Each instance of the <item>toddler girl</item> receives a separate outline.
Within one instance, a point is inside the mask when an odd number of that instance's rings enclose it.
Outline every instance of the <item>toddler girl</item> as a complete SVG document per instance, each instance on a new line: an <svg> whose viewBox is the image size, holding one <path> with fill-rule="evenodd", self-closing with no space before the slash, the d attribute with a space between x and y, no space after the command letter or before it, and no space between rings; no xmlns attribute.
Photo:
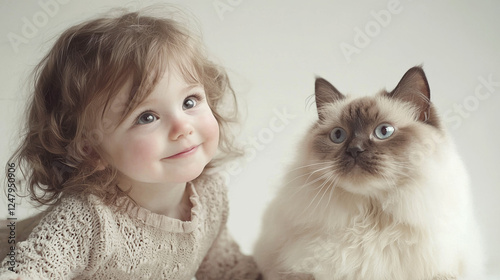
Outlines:
<svg viewBox="0 0 500 280"><path fill-rule="evenodd" d="M0 279L193 279L257 279L258 273L253 258L242 255L226 229L228 205L225 187L221 178L209 171L224 157L231 153L231 146L226 131L230 118L226 116L223 100L234 95L224 70L207 59L197 38L175 20L133 12L114 17L103 17L74 26L63 33L35 70L34 93L29 107L26 136L13 158L24 171L30 197L43 205L53 205L25 241L15 240L15 262L7 256L0 269Z"/></svg>

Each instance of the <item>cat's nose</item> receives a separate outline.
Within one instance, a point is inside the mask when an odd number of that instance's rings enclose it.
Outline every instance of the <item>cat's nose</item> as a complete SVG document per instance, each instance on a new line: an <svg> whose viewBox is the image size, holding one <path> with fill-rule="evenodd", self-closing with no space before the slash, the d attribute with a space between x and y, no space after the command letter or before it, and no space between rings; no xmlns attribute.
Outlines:
<svg viewBox="0 0 500 280"><path fill-rule="evenodd" d="M353 145L355 146L349 146L346 151L349 154L354 158L356 158L360 153L364 152L364 150L362 146L358 145Z"/></svg>

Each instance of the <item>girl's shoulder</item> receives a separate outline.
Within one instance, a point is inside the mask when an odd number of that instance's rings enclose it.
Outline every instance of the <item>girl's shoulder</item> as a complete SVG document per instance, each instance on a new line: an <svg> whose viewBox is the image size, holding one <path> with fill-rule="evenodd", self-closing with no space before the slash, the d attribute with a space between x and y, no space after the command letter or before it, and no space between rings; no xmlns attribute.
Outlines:
<svg viewBox="0 0 500 280"><path fill-rule="evenodd" d="M105 205L102 200L93 195L76 194L78 195L69 195L61 197L60 201L55 205L48 210L47 216L50 214L57 216L65 216L72 220L77 220L82 219L87 220L107 215L113 215L113 211L110 206Z"/></svg>
<svg viewBox="0 0 500 280"><path fill-rule="evenodd" d="M56 233L94 231L101 228L102 222L109 219L103 218L113 212L105 208L95 197L64 196L60 199L57 204L51 206L32 216L15 221L16 236L16 243L27 240L31 234L40 235L48 234L50 236ZM0 237L7 236L9 233L6 226L0 229ZM1 220L0 224L7 224L8 221ZM4 252L3 246L0 246L0 252Z"/></svg>
<svg viewBox="0 0 500 280"><path fill-rule="evenodd" d="M85 232L90 233L95 236L103 234L102 229L107 228L106 224L112 224L113 216L113 211L109 207L104 205L99 199L91 195L68 195L60 198L57 204L52 206L35 216L19 222L24 223L30 223L32 231L31 234L35 233L36 235L53 234L79 235Z"/></svg>
<svg viewBox="0 0 500 280"><path fill-rule="evenodd" d="M26 239L16 237L14 249L7 248L15 251L17 270L23 271L27 274L39 275L41 270L48 275L43 279L54 279L55 274L62 275L70 270L79 271L90 263L97 268L114 248L113 237L116 233L112 231L113 219L111 210L93 196L73 195L68 195L60 198L57 204L35 216L19 222L19 225L26 222L28 226L23 229L32 229ZM7 268L0 268L0 273ZM39 267L47 267L52 269L43 269ZM49 264L56 264L57 268Z"/></svg>

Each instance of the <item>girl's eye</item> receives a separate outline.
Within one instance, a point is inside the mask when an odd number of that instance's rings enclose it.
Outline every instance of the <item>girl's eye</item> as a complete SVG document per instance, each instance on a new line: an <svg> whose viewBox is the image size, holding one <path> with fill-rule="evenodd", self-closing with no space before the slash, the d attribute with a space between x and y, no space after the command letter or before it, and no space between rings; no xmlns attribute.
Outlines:
<svg viewBox="0 0 500 280"><path fill-rule="evenodd" d="M347 132L342 128L338 127L336 128L335 128L330 132L329 137L332 142L339 144L343 142L344 142L347 137Z"/></svg>
<svg viewBox="0 0 500 280"><path fill-rule="evenodd" d="M196 106L197 105L197 101L196 97L191 97L193 96L189 97L184 100L182 108L185 110L190 109Z"/></svg>
<svg viewBox="0 0 500 280"><path fill-rule="evenodd" d="M378 139L383 140L388 138L394 133L395 129L394 127L389 124L385 123L383 123L376 127L375 132L374 130L375 135Z"/></svg>
<svg viewBox="0 0 500 280"><path fill-rule="evenodd" d="M136 124L148 124L153 122L157 120L158 118L153 114L149 112L148 112L141 114L137 119Z"/></svg>

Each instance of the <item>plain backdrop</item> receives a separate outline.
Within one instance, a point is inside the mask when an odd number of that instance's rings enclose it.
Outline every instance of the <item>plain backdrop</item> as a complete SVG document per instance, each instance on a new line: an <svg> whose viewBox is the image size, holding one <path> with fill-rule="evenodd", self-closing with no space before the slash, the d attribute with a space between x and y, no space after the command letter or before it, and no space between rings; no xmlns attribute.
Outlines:
<svg viewBox="0 0 500 280"><path fill-rule="evenodd" d="M314 92L315 76L323 76L344 93L369 96L384 88L392 90L407 69L415 65L423 64L430 84L432 99L454 139L469 170L476 212L488 254L490 279L500 279L500 190L498 109L500 104L500 1L432 1L416 0L348 1L180 0L167 1L185 10L196 18L211 58L226 67L238 96L243 117L238 140L245 145L247 155L223 170L229 182L230 212L229 229L245 253L251 253L253 244L258 235L263 211L278 187L283 173L298 147L297 142L316 116L314 103L309 98ZM0 0L0 114L1 124L0 163L5 164L19 141L18 128L27 118L22 112L29 90L26 83L29 73L47 51L61 31L76 23L115 7L141 8L159 1L77 0L46 0L34 1ZM22 218L35 212L27 201L18 202L17 217ZM7 218L7 202L4 197L0 201L0 218Z"/></svg>

